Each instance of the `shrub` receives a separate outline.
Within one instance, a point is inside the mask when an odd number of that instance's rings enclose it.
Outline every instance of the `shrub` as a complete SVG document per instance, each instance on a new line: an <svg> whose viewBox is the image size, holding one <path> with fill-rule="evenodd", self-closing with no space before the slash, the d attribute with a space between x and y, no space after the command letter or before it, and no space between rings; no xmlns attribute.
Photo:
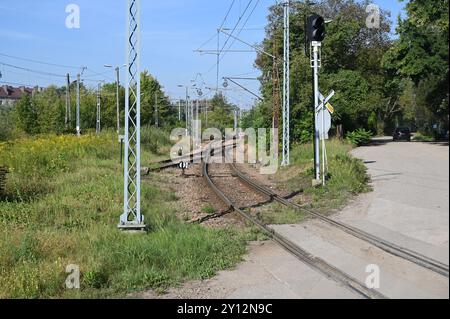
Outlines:
<svg viewBox="0 0 450 319"><path fill-rule="evenodd" d="M170 145L170 136L164 131L162 129L150 126L146 126L141 129L141 143L143 148L153 153L158 154L163 146Z"/></svg>
<svg viewBox="0 0 450 319"><path fill-rule="evenodd" d="M435 140L435 138L431 136L426 135L419 133L417 133L413 138L414 141L421 142L434 142Z"/></svg>
<svg viewBox="0 0 450 319"><path fill-rule="evenodd" d="M6 168L0 166L0 197L1 199L4 195L4 189L6 181L6 175L7 171Z"/></svg>
<svg viewBox="0 0 450 319"><path fill-rule="evenodd" d="M209 205L204 206L201 211L206 214L210 215L215 213L215 209L211 204L207 204Z"/></svg>
<svg viewBox="0 0 450 319"><path fill-rule="evenodd" d="M373 136L372 132L371 132L361 128L357 130L347 134L347 140L353 144L357 146L361 146L369 144L370 141Z"/></svg>

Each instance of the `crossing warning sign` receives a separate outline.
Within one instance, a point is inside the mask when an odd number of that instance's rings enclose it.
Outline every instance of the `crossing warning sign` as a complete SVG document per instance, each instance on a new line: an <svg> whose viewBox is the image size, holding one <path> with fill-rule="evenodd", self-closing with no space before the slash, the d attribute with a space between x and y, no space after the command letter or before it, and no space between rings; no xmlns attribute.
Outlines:
<svg viewBox="0 0 450 319"><path fill-rule="evenodd" d="M327 102L326 107L330 113L330 114L334 114L334 108L329 102L328 104Z"/></svg>

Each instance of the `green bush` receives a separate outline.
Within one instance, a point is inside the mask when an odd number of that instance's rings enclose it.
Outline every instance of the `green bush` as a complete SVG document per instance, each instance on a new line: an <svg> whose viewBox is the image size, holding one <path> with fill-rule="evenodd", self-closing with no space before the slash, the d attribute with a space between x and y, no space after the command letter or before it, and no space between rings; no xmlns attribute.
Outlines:
<svg viewBox="0 0 450 319"><path fill-rule="evenodd" d="M431 136L426 135L419 133L417 133L413 138L414 141L421 142L434 142L435 140L435 138Z"/></svg>
<svg viewBox="0 0 450 319"><path fill-rule="evenodd" d="M146 150L156 154L160 153L162 148L170 144L170 135L162 129L151 126L146 126L141 129L141 141L142 147Z"/></svg>
<svg viewBox="0 0 450 319"><path fill-rule="evenodd" d="M361 146L369 144L373 136L373 133L364 129L361 128L357 130L347 134L347 140L353 144L357 146Z"/></svg>

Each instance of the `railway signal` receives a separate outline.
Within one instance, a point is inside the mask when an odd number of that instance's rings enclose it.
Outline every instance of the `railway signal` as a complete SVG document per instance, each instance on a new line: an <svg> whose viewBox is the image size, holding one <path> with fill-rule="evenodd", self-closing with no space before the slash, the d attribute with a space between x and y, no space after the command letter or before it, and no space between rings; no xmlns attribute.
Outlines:
<svg viewBox="0 0 450 319"><path fill-rule="evenodd" d="M323 17L316 14L313 14L307 18L307 23L306 32L308 40L311 42L315 41L320 42L324 40L326 34L325 29L325 20Z"/></svg>

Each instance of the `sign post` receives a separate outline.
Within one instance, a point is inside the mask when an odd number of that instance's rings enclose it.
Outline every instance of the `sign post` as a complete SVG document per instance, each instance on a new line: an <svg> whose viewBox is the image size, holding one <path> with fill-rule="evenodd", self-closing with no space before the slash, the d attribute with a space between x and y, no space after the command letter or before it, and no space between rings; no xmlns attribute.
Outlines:
<svg viewBox="0 0 450 319"><path fill-rule="evenodd" d="M329 102L334 95L335 95L335 91L331 91L327 97L324 97L319 91L319 97L321 101L320 105L316 110L316 122L320 123L319 128L319 135L322 142L322 183L324 187L326 183L327 169L327 162L326 145L325 140L328 139L328 133L331 128L331 114L334 113L334 109Z"/></svg>

